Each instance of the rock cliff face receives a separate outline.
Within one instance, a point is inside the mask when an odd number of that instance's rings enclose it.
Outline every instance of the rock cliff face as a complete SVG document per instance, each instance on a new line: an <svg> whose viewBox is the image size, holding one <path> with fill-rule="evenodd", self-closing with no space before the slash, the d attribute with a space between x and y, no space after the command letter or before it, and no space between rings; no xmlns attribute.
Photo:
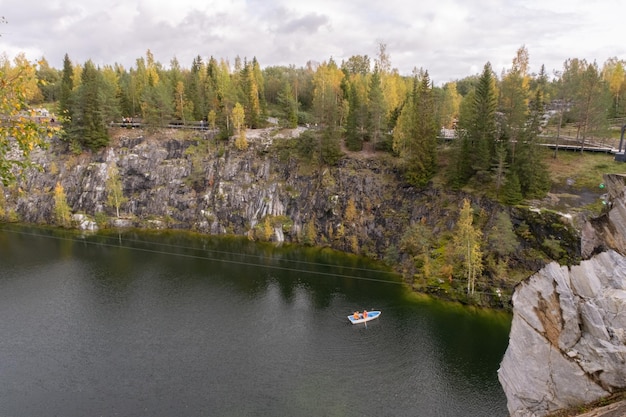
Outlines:
<svg viewBox="0 0 626 417"><path fill-rule="evenodd" d="M462 197L443 196L436 190L417 190L404 186L398 181L392 167L386 166L375 157L343 158L338 167L317 169L302 168L293 158L282 159L268 143L290 140L289 136L250 138L250 149L241 153L226 145L221 151L213 149L203 155L197 149L207 146L210 139L195 141L181 140L164 135L140 136L142 132L129 131L128 136L121 137L115 145L95 154L68 155L58 143L48 151L36 153L33 158L44 170L32 170L19 185L19 190L7 190L6 207L16 212L19 219L29 223L54 223L54 189L57 182L62 184L71 210L94 219L99 212L114 218L115 210L108 206L106 184L109 168L114 165L118 168L127 200L121 207L122 218L110 220L116 225L149 228L170 228L187 229L209 234L251 235L258 231L260 223L270 217L272 232L269 240L293 242L303 238L305 225L312 224L317 240L312 244L329 245L337 249L377 257L397 241L409 223L424 218L434 222L449 218L449 224L442 223L439 227L454 226L454 214ZM346 221L345 211L351 199L357 214ZM449 198L449 204L435 204L440 200ZM492 203L475 200L476 204L486 206Z"/></svg>
<svg viewBox="0 0 626 417"><path fill-rule="evenodd" d="M583 252L591 257L574 266L568 267L552 263L516 287L513 297L513 317L509 345L499 369L499 379L507 396L509 412L514 417L540 417L557 410L591 402L626 387L626 247L626 204L624 176L608 175L604 178L608 186L608 212L585 225L582 240Z"/></svg>
<svg viewBox="0 0 626 417"><path fill-rule="evenodd" d="M613 249L623 254L626 254L626 198L624 198L624 192L626 184L626 175L613 174L611 175L606 175L604 179L607 191L607 202L610 210L597 218L587 222L583 230L581 242L581 250L583 258L587 258L594 254L607 249Z"/></svg>
<svg viewBox="0 0 626 417"><path fill-rule="evenodd" d="M434 188L415 189L402 182L392 162L379 154L358 153L342 158L336 166L327 167L292 157L297 152L295 132L249 132L249 150L237 152L231 144L216 141L211 136L191 139L171 130L148 134L139 130L120 130L110 147L96 153L70 154L65 144L53 140L49 150L36 152L33 156L42 169L29 171L24 180L14 187L0 190L0 214L30 223L54 223L54 190L57 183L62 185L76 225L84 229L94 229L107 225L127 227L185 229L213 235L230 234L277 242L295 242L323 246L376 259L390 259L410 275L416 267L412 256L402 252L400 242L405 232L418 222L428 225L435 237L454 229L463 198L470 198L473 206L480 209L481 224L486 235L493 226L498 213L507 209L518 234L519 250L508 259L514 267L536 271L544 265L542 258L561 256L576 257L580 252L580 242L577 230L559 215L524 209L508 209L488 199ZM120 175L124 196L128 199L120 208L121 217L116 219L116 210L107 203L107 182L111 167L116 167ZM498 291L487 284L483 289L495 306L503 302ZM556 251L545 241L560 242Z"/></svg>

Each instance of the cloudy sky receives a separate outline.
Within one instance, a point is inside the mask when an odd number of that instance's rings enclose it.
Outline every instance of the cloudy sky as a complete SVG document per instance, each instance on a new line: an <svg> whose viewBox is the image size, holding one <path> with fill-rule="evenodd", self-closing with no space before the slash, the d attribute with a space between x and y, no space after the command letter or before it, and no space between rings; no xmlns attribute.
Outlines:
<svg viewBox="0 0 626 417"><path fill-rule="evenodd" d="M120 63L129 69L149 49L158 61L167 67L174 56L183 67L189 68L195 56L223 58L233 62L236 56L250 59L255 56L262 67L277 65L304 66L308 61L323 62L332 57L338 63L354 55L376 57L379 44L386 44L392 67L409 76L414 68L425 68L437 84L479 73L486 62L490 61L497 74L509 66L519 47L525 45L529 51L531 71L536 73L543 63L549 73L561 69L566 58L579 58L597 62L600 66L609 58L626 59L626 35L623 0L267 0L110 0L106 1L78 0L0 0L0 14L8 22L0 27L0 51L12 58L22 51L31 61L44 56L53 67L61 68L65 53L76 64L90 59L99 65Z"/></svg>

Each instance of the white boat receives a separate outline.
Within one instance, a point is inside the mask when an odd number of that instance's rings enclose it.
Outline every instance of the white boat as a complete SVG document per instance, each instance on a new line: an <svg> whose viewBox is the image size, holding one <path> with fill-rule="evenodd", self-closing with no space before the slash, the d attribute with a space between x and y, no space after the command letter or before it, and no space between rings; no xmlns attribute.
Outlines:
<svg viewBox="0 0 626 417"><path fill-rule="evenodd" d="M375 311L368 311L366 317L363 317L363 313L358 313L358 318L356 318L353 313L353 315L348 316L348 318L352 324L355 324L364 323L368 321L373 320L379 317L381 313L381 311L373 310Z"/></svg>

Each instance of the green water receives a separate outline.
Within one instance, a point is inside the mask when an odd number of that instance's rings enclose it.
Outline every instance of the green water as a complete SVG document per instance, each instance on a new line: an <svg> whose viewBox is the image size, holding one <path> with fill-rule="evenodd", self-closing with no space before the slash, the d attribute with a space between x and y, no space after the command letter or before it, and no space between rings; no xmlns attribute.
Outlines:
<svg viewBox="0 0 626 417"><path fill-rule="evenodd" d="M83 416L87 415L212 416L507 416L506 400L497 380L497 368L507 345L510 317L505 313L478 311L411 295L395 276L363 259L326 250L260 245L241 239L215 238L184 233L113 232L90 235L48 229L0 225L0 414L4 416ZM365 308L382 310L380 318L365 325L350 325L346 315Z"/></svg>

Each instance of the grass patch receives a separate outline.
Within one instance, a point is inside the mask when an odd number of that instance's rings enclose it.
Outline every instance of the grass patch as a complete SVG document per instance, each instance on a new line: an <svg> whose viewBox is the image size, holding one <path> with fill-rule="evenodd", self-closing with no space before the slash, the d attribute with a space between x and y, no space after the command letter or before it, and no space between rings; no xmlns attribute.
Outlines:
<svg viewBox="0 0 626 417"><path fill-rule="evenodd" d="M554 152L546 150L544 156L544 160L547 165L553 183L561 185L569 185L576 189L596 189L603 181L603 175L609 173L626 174L626 163L620 162L616 162L612 154L586 152L581 154L580 152L560 150L557 154L557 158L553 158Z"/></svg>

